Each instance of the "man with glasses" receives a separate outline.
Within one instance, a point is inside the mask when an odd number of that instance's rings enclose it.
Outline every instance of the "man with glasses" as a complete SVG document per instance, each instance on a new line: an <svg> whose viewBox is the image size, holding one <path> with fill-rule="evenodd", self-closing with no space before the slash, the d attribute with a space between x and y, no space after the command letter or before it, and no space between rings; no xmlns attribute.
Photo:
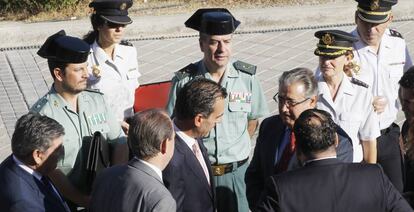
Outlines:
<svg viewBox="0 0 414 212"><path fill-rule="evenodd" d="M297 68L292 70L284 72L279 80L279 92L272 98L278 103L279 109L279 115L275 115L265 119L261 125L254 152L253 158L247 170L245 179L247 188L247 195L250 209L254 208L264 188L265 182L271 175L281 173L299 167L298 161L295 155L295 138L292 132L293 126L296 120L303 111L316 107L318 90L317 83L314 77L313 72L305 68ZM353 156L353 152L351 140L347 134L339 127L337 127L337 133L340 142L337 148L338 155L338 159L344 162L352 162Z"/></svg>
<svg viewBox="0 0 414 212"><path fill-rule="evenodd" d="M397 188L401 192L403 185L402 181L401 155L399 145L399 126L394 123L400 106L398 100L398 81L406 70L411 67L412 63L406 44L400 33L394 30L388 28L393 19L392 8L397 2L397 0L356 0L358 4L355 14L355 20L357 27L352 33L359 41L354 44L354 59L360 66L360 74L355 77L368 84L371 91L374 97L373 106L375 111L379 117L378 125L381 131L381 136L377 138L377 150L378 148L377 162L381 164L386 174Z"/></svg>

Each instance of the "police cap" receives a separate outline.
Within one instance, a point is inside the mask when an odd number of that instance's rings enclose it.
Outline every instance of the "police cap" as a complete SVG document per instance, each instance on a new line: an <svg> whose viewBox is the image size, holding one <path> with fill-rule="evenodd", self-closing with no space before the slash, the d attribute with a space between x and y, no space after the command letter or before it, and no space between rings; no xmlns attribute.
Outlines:
<svg viewBox="0 0 414 212"><path fill-rule="evenodd" d="M131 24L132 22L131 18L128 15L128 10L132 5L133 4L132 0L95 0L89 4L89 8L93 8L93 13L100 16L102 18L107 21L118 24Z"/></svg>
<svg viewBox="0 0 414 212"><path fill-rule="evenodd" d="M203 8L205 9L200 9L195 12L185 23L185 27L191 28L203 33L210 35L225 35L233 33L239 25L240 21L236 20L232 14L228 10L224 8Z"/></svg>
<svg viewBox="0 0 414 212"><path fill-rule="evenodd" d="M336 57L340 56L344 54L348 51L352 51L354 42L359 40L351 34L343 31L337 30L323 30L315 32L315 36L320 40L314 53L315 55L320 56Z"/></svg>
<svg viewBox="0 0 414 212"><path fill-rule="evenodd" d="M87 43L80 39L75 37L67 36L64 30L62 30L57 33L49 37L41 47L37 53L40 56L47 59L67 63L82 63L86 61L88 57L90 51L90 47Z"/></svg>
<svg viewBox="0 0 414 212"><path fill-rule="evenodd" d="M398 0L356 0L358 3L357 10L357 14L360 19L366 22L373 23L382 23L386 22L390 18L392 6L396 4Z"/></svg>

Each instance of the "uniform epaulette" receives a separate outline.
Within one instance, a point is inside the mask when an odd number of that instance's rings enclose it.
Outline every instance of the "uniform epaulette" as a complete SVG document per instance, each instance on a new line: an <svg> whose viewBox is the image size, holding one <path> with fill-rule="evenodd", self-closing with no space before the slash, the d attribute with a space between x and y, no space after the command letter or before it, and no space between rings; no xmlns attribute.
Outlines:
<svg viewBox="0 0 414 212"><path fill-rule="evenodd" d="M44 105L48 103L48 98L45 96L43 97L36 102L32 107L31 110L35 111L36 112L40 112L40 111L43 107Z"/></svg>
<svg viewBox="0 0 414 212"><path fill-rule="evenodd" d="M120 45L131 46L132 48L133 44L132 43L126 40L121 40Z"/></svg>
<svg viewBox="0 0 414 212"><path fill-rule="evenodd" d="M366 83L353 77L351 79L351 83L361 86L367 88L370 86Z"/></svg>
<svg viewBox="0 0 414 212"><path fill-rule="evenodd" d="M398 37L403 39L403 36L401 35L402 34L397 31L393 29L390 29L390 36L394 37Z"/></svg>
<svg viewBox="0 0 414 212"><path fill-rule="evenodd" d="M253 75L256 73L257 66L253 65L240 61L237 61L233 63L233 65L235 69L248 74Z"/></svg>
<svg viewBox="0 0 414 212"><path fill-rule="evenodd" d="M195 75L197 71L197 66L194 64L192 63L190 64L176 72L175 73L175 74L179 80L181 80L191 75Z"/></svg>
<svg viewBox="0 0 414 212"><path fill-rule="evenodd" d="M102 94L100 95L105 95L101 92L100 91L99 89L93 89L89 88L84 90L85 91L95 93Z"/></svg>

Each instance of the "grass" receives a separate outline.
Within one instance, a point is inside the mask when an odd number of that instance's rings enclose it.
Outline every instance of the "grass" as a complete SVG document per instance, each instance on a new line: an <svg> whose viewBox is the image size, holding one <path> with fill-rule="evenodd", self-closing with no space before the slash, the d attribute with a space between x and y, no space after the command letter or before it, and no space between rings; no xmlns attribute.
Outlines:
<svg viewBox="0 0 414 212"><path fill-rule="evenodd" d="M144 0L134 0L134 5L129 11L130 15L136 16L143 15L159 15L174 14L194 11L199 8L206 7L225 7L230 9L241 8L258 8L280 6L311 4L316 4L325 3L334 0L148 0L144 4ZM89 16L90 10L88 7L90 0L81 0L76 6L57 10L45 11L35 14L31 14L26 11L15 13L0 14L0 20L9 20L14 21L19 20L28 22L51 21L74 19L83 18Z"/></svg>

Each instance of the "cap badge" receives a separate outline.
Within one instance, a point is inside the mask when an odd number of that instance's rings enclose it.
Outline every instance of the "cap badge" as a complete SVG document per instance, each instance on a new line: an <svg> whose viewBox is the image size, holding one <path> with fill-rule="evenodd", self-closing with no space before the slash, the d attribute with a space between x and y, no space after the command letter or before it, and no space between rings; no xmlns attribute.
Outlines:
<svg viewBox="0 0 414 212"><path fill-rule="evenodd" d="M95 78L100 78L101 76L101 71L99 67L100 66L94 65L92 67L92 72L93 76L97 77Z"/></svg>
<svg viewBox="0 0 414 212"><path fill-rule="evenodd" d="M373 0L370 6L370 7L371 10L375 10L379 9L380 5L379 7L379 0Z"/></svg>
<svg viewBox="0 0 414 212"><path fill-rule="evenodd" d="M334 43L334 38L331 34L327 33L324 35L323 35L321 39L324 44L326 45L330 45Z"/></svg>
<svg viewBox="0 0 414 212"><path fill-rule="evenodd" d="M120 6L120 10L125 10L127 6L126 3L122 3Z"/></svg>

